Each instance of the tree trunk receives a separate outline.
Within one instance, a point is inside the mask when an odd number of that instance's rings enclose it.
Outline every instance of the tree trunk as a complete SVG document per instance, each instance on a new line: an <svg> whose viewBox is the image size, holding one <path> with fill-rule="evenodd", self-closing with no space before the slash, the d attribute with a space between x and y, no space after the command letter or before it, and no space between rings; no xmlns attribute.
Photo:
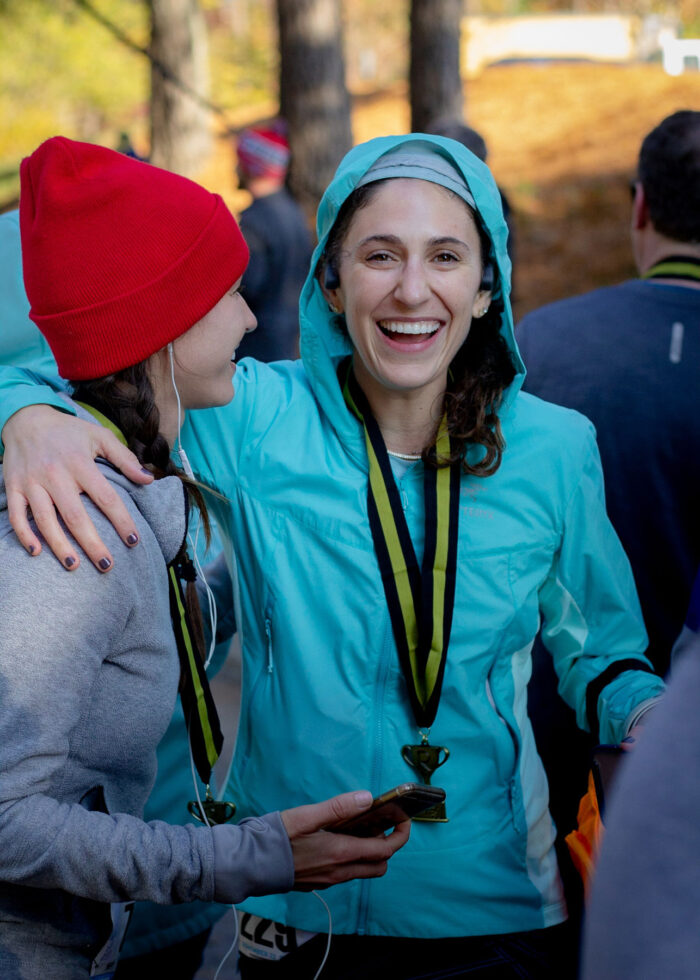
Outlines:
<svg viewBox="0 0 700 980"><path fill-rule="evenodd" d="M280 54L280 110L288 125L291 159L288 181L291 190L308 215L312 215L341 158L352 145L350 101L345 81L340 0L277 0Z"/></svg>
<svg viewBox="0 0 700 980"><path fill-rule="evenodd" d="M196 175L206 163L211 151L210 112L198 101L197 96L206 99L209 87L208 48L205 22L197 0L147 0L151 18L150 52L153 60L151 68L151 163L187 176Z"/></svg>
<svg viewBox="0 0 700 980"><path fill-rule="evenodd" d="M431 123L442 118L463 119L463 93L460 72L460 31L464 5L462 0L411 0L410 27L410 81L411 127L413 132L420 132Z"/></svg>

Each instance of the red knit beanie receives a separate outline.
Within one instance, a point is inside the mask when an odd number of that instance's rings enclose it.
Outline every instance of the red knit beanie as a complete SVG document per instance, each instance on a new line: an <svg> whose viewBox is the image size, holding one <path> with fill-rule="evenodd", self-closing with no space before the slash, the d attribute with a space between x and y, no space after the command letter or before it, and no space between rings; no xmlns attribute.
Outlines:
<svg viewBox="0 0 700 980"><path fill-rule="evenodd" d="M30 317L48 340L62 376L75 381L100 377L142 361L190 328L210 310L243 274L248 261L248 249L235 220L220 197L187 179L105 148L54 136L21 163L20 225L25 286L31 305Z"/></svg>

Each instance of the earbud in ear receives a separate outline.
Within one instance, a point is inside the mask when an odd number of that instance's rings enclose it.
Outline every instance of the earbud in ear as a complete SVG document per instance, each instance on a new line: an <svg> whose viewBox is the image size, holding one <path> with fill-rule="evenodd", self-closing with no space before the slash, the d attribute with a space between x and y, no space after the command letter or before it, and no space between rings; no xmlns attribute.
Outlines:
<svg viewBox="0 0 700 980"><path fill-rule="evenodd" d="M494 287L495 276L494 264L488 261L484 268L480 285L480 291L492 291Z"/></svg>
<svg viewBox="0 0 700 980"><path fill-rule="evenodd" d="M325 267L324 272L324 278L323 283L325 288L329 290L336 289L340 286L340 282L338 270L336 268L331 262L328 262Z"/></svg>
<svg viewBox="0 0 700 980"><path fill-rule="evenodd" d="M168 353L172 356L173 352L173 345L170 341L167 345L167 349Z"/></svg>

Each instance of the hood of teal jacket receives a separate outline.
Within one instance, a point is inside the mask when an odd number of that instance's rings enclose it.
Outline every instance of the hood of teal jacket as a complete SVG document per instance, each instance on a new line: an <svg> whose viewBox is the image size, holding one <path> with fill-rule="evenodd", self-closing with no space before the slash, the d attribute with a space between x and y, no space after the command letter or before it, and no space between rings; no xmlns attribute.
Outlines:
<svg viewBox="0 0 700 980"><path fill-rule="evenodd" d="M501 331L512 353L516 374L504 397L502 412L523 384L525 369L515 341L510 298L511 265L506 248L508 229L503 215L499 191L488 167L472 153L456 141L436 136L412 133L406 135L379 137L355 147L344 157L320 203L317 216L317 247L312 258L310 271L302 291L300 304L301 354L309 381L324 411L344 444L362 456L360 433L355 420L347 410L336 375L338 361L353 351L349 338L339 328L315 276L315 270L341 206L376 160L400 144L418 140L430 142L461 172L474 198L479 216L491 242L491 258L496 270L493 298L502 300Z"/></svg>
<svg viewBox="0 0 700 980"><path fill-rule="evenodd" d="M19 212L15 210L0 215L0 297L2 301L2 312L0 316L0 363L18 365L52 376L57 374L57 367L49 345L39 330L29 318L30 305L25 292L22 269L21 239L19 225Z"/></svg>

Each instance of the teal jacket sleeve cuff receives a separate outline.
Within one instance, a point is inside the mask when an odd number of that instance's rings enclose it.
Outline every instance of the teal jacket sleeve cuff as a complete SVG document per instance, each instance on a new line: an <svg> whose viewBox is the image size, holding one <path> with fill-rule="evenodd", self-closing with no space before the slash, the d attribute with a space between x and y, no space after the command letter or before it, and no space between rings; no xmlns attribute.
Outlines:
<svg viewBox="0 0 700 980"><path fill-rule="evenodd" d="M66 412L75 414L70 405L59 393L67 391L67 383L58 377L48 378L27 370L14 367L0 366L0 436L5 425L11 416L21 409L34 404L47 404ZM4 451L4 446L0 438L0 456Z"/></svg>

